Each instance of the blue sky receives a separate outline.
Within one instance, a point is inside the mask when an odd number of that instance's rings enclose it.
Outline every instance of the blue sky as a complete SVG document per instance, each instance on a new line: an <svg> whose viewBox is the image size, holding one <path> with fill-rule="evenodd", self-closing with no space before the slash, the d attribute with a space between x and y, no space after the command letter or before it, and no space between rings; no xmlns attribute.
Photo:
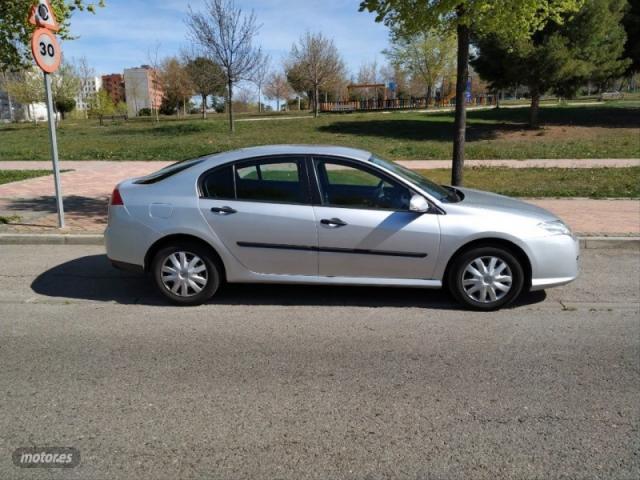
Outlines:
<svg viewBox="0 0 640 480"><path fill-rule="evenodd" d="M176 53L189 44L184 20L189 4L195 11L202 8L203 0L106 0L106 8L98 9L95 15L84 12L76 13L72 18L72 33L79 38L64 42L63 49L66 58L85 56L97 74L117 73L126 68L149 62L149 54L157 48L160 58ZM292 45L306 30L320 31L334 40L350 71L355 74L362 63L377 60L380 64L384 59L381 51L387 46L388 32L385 26L375 23L373 14L358 11L359 0L235 0L245 10L255 10L258 21L262 25L257 41L272 58L273 65L279 67Z"/></svg>

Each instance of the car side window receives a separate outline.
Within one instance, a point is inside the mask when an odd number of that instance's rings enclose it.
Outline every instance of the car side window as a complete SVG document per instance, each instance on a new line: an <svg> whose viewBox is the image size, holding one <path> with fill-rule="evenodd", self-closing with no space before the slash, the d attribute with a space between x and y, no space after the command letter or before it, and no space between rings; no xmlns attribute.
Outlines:
<svg viewBox="0 0 640 480"><path fill-rule="evenodd" d="M205 197L219 199L235 199L235 195L233 179L233 169L232 164L215 169L205 175L202 184L202 192Z"/></svg>
<svg viewBox="0 0 640 480"><path fill-rule="evenodd" d="M392 180L381 174L347 163L328 160L320 160L315 162L320 186L322 202L326 205L341 207L399 210L408 210L411 196L410 189Z"/></svg>
<svg viewBox="0 0 640 480"><path fill-rule="evenodd" d="M240 163L235 166L236 178L235 176L236 194L238 200L275 202L286 203L307 203L303 178L301 172L301 165L303 158L271 158L255 161L248 164Z"/></svg>

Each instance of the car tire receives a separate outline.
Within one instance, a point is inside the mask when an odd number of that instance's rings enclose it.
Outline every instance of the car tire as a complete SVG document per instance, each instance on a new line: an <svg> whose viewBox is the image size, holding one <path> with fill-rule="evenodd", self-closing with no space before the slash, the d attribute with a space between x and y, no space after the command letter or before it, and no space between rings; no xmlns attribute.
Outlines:
<svg viewBox="0 0 640 480"><path fill-rule="evenodd" d="M164 247L156 253L152 262L152 271L155 283L160 292L173 304L184 306L192 306L199 305L209 300L219 288L221 276L221 269L208 250L197 243L183 242Z"/></svg>
<svg viewBox="0 0 640 480"><path fill-rule="evenodd" d="M521 264L511 252L502 248L488 246L474 248L461 253L454 261L449 271L448 284L451 292L457 301L474 310L487 311L496 310L509 304L515 300L522 291L525 281L525 275Z"/></svg>

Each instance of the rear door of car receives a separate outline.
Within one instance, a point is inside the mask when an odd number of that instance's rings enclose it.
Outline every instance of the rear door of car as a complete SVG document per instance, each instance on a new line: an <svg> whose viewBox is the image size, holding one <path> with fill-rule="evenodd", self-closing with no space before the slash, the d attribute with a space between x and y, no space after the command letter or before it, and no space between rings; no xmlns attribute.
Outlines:
<svg viewBox="0 0 640 480"><path fill-rule="evenodd" d="M332 276L414 279L431 279L438 253L440 240L440 229L438 215L429 213L420 213L409 211L409 200L414 192L407 186L372 166L347 159L328 157L313 157L314 187L319 194L318 205L314 206L316 220L318 224L319 258L319 276Z"/></svg>
<svg viewBox="0 0 640 480"><path fill-rule="evenodd" d="M231 253L250 271L269 274L318 275L317 230L314 213L310 198L309 182L305 155L287 155L263 157L240 161L215 168L203 175L200 182L201 195L200 208L210 226Z"/></svg>

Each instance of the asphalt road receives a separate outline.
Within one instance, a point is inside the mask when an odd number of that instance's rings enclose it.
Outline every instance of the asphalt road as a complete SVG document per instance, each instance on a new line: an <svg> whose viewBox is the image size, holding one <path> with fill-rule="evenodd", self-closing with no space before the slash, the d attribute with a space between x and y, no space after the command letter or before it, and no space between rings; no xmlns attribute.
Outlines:
<svg viewBox="0 0 640 480"><path fill-rule="evenodd" d="M493 314L462 312L444 294L420 290L267 286L226 286L215 303L195 308L166 307L144 278L112 270L98 246L4 246L0 247L0 479L168 479L191 478L373 479L394 478L419 479L638 479L640 475L640 254L637 250L593 250L583 252L583 276L572 285L527 297L519 306ZM73 446L81 451L81 465L73 469L26 469L13 466L10 455L18 446Z"/></svg>

